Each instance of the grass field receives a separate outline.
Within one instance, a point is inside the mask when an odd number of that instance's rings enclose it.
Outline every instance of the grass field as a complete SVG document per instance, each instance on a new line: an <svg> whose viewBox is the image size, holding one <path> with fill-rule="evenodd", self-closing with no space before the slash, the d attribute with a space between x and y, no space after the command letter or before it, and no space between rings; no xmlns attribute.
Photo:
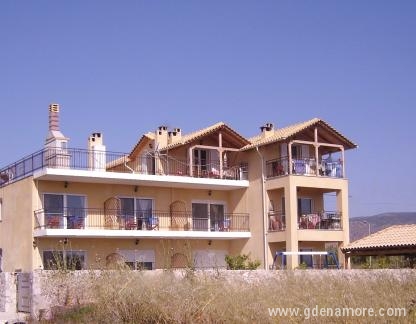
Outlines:
<svg viewBox="0 0 416 324"><path fill-rule="evenodd" d="M74 279L74 274L57 273L49 279L49 284L56 288L54 293L62 306L53 307L52 318L40 322L63 323L304 323L416 323L416 272L412 270L397 270L393 271L377 270L348 271L324 270L296 271L216 271L204 272L186 271L182 272L164 271L114 271L96 272ZM332 309L335 315L336 309L354 309L356 315L362 315L364 308L372 308L378 317L354 316L350 313L345 316L314 316L313 312ZM298 309L300 314L270 316L269 310L276 307ZM386 316L389 308L401 308L401 316ZM384 310L385 316L380 316L379 310Z"/></svg>

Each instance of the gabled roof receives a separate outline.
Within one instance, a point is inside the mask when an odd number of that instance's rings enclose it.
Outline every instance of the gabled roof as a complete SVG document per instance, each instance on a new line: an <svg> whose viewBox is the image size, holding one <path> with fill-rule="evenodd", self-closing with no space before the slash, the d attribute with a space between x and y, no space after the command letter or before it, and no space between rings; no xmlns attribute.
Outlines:
<svg viewBox="0 0 416 324"><path fill-rule="evenodd" d="M147 132L149 133L144 134L137 143L134 147L129 155L130 158L132 158L135 154L138 150L139 152L142 147L142 146L150 140L150 141L155 139L155 134L151 132Z"/></svg>
<svg viewBox="0 0 416 324"><path fill-rule="evenodd" d="M409 225L395 225L384 229L351 243L347 246L342 249L343 253L348 252L367 250L384 249L391 249L410 248L408 247L416 248L416 224L411 224Z"/></svg>
<svg viewBox="0 0 416 324"><path fill-rule="evenodd" d="M326 122L318 118L313 118L313 119L303 122L288 126L283 128L278 128L271 131L275 133L263 138L262 134L256 136L249 139L251 143L243 148L242 150L247 150L253 148L257 146L261 146L276 142L282 141L290 138L310 128L318 125L326 129L332 133L337 137L343 142L346 149L354 148L358 146L352 142L339 132L333 127Z"/></svg>
<svg viewBox="0 0 416 324"><path fill-rule="evenodd" d="M240 146L242 147L251 143L247 139L239 134L226 124L223 122L219 122L210 126L188 134L182 135L181 139L177 142L168 145L159 149L161 150L172 149L172 148L187 144L194 141L206 136L214 133L220 130L227 132L236 139Z"/></svg>

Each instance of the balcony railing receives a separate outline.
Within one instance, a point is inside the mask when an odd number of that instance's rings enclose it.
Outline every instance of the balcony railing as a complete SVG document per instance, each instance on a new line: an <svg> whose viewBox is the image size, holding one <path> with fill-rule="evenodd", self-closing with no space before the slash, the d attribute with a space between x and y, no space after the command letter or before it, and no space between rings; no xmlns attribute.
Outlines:
<svg viewBox="0 0 416 324"><path fill-rule="evenodd" d="M217 160L209 160L204 164L193 164L192 173L193 177L214 178L218 179L220 178L224 179L241 180L248 180L248 167L247 163L241 163L240 165L228 167L228 165L223 165L222 170L222 175L221 170L220 162Z"/></svg>
<svg viewBox="0 0 416 324"><path fill-rule="evenodd" d="M319 212L309 214L305 214L298 217L298 228L301 229L329 230L342 230L342 216L341 212L333 211L325 211Z"/></svg>
<svg viewBox="0 0 416 324"><path fill-rule="evenodd" d="M298 217L297 225L298 229L315 230L342 230L342 218L340 212L324 211L309 214L305 214ZM286 227L286 216L281 212L269 212L269 231L285 231Z"/></svg>
<svg viewBox="0 0 416 324"><path fill-rule="evenodd" d="M296 175L317 176L315 175L336 178L343 178L343 163L341 160L335 161L322 160L317 164L315 158L292 159L291 163L289 163L289 159L287 157L283 158L275 159L266 161L266 177L269 178L284 176L290 174Z"/></svg>
<svg viewBox="0 0 416 324"><path fill-rule="evenodd" d="M269 212L269 231L284 231L286 228L286 219L285 214L279 211L272 211L274 212Z"/></svg>
<svg viewBox="0 0 416 324"><path fill-rule="evenodd" d="M64 209L46 210L42 209L34 211L35 225L35 229L75 229L79 230L90 229L113 230L137 230L141 231L146 230L181 231L206 231L249 232L249 214L245 213L227 213L223 215L210 218L194 215L188 212L148 211L124 211L110 209L82 208L62 208Z"/></svg>
<svg viewBox="0 0 416 324"><path fill-rule="evenodd" d="M138 157L131 161L126 153L109 152L101 151L69 148L65 149L61 148L45 148L26 157L1 169L0 170L0 187L32 175L36 171L45 168L53 168L110 172L135 173L140 174L163 175L189 176L189 162L164 155L151 155ZM242 164L235 166L223 166L223 173L219 175L219 164L211 165L198 166L200 170L205 172L196 172L192 176L208 178L219 178L239 180L247 179L247 164Z"/></svg>

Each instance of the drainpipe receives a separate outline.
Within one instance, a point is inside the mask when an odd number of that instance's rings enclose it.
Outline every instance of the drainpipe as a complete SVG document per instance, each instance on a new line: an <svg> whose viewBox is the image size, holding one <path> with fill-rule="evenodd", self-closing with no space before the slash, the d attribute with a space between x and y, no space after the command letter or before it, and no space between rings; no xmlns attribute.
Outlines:
<svg viewBox="0 0 416 324"><path fill-rule="evenodd" d="M268 269L267 258L267 236L266 225L267 223L265 217L266 219L266 212L265 195L266 197L265 190L265 184L264 163L264 158L260 152L258 146L256 146L256 151L260 158L261 162L261 176L262 200L263 220L263 249L264 269L266 270Z"/></svg>

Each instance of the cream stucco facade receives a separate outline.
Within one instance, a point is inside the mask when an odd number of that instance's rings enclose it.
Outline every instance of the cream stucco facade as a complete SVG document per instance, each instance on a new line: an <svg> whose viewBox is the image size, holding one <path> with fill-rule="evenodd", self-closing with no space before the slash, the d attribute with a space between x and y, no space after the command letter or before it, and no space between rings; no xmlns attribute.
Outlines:
<svg viewBox="0 0 416 324"><path fill-rule="evenodd" d="M250 254L251 258L260 260L263 268L270 269L277 251L323 251L330 244L337 249L349 243L348 212L348 181L345 175L345 150L355 148L354 144L322 120L314 120L276 130L270 123L265 126L259 136L247 140L225 124L219 123L197 132L184 136L179 128L169 133L165 126L158 128L155 133L145 134L129 154L117 155L104 151L101 134L95 133L89 140L100 142L90 144L88 150L69 149L60 143L67 140L59 131L59 142L54 143L52 133L44 150L19 162L27 169L21 173L19 163L0 169L0 201L1 213L0 228L1 270L8 271L42 269L51 267L52 259L58 257L67 262L76 256L80 261L75 267L99 269L108 265L113 255L121 255L130 266L135 267L139 264L152 269L158 268L191 266L202 267L225 267L224 255ZM287 257L287 268L296 268L302 259L295 254ZM334 202L329 211L325 197L330 194ZM315 260L305 260L311 266L316 266ZM333 162L332 155L338 160Z"/></svg>

